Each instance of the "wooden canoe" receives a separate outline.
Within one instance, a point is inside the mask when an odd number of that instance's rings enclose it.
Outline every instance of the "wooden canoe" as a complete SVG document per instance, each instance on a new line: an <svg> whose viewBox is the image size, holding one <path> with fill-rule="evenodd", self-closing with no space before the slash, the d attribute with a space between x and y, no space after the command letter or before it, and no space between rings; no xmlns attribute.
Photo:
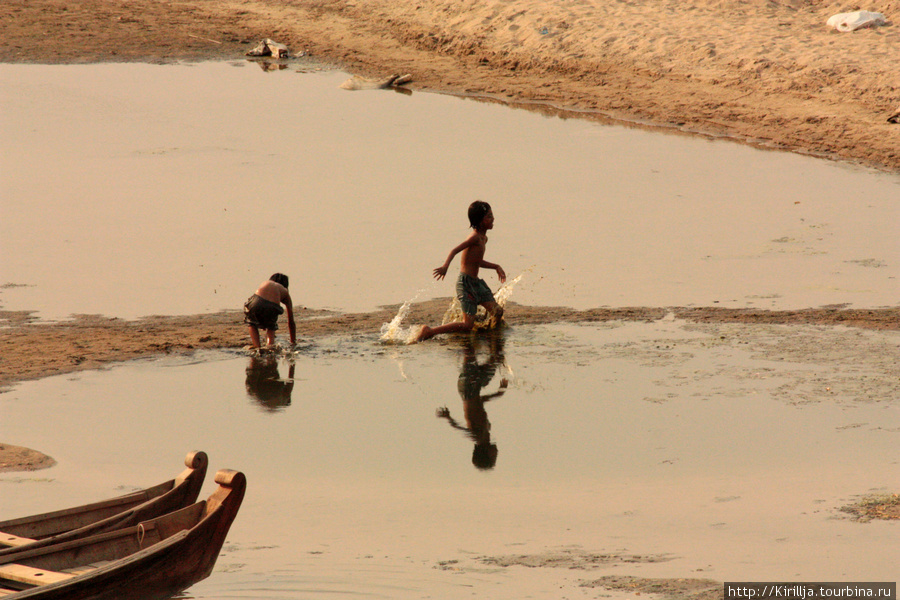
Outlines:
<svg viewBox="0 0 900 600"><path fill-rule="evenodd" d="M196 502L203 484L208 466L208 458L205 452L197 451L187 454L185 460L186 469L176 478L142 490L114 498L82 506L0 522L0 557L17 553L24 550L123 528L177 510Z"/></svg>
<svg viewBox="0 0 900 600"><path fill-rule="evenodd" d="M0 558L0 600L163 600L181 592L210 574L244 496L247 480L241 472L220 469L214 477L219 486L208 499L157 518L122 529L33 549Z"/></svg>

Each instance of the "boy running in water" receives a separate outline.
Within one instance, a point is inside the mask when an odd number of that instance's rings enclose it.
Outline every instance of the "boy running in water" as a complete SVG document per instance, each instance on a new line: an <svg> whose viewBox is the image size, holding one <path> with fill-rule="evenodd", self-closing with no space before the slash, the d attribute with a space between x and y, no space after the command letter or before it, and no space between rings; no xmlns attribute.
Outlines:
<svg viewBox="0 0 900 600"><path fill-rule="evenodd" d="M456 285L456 292L464 314L464 320L432 328L425 326L416 341L423 341L441 333L467 332L473 329L478 305L482 305L499 322L503 315L503 309L495 301L492 292L483 279L478 278L480 268L495 269L502 284L506 281L506 274L500 265L484 261L487 239L487 231L493 228L494 218L490 205L482 201L475 201L469 206L468 213L470 224L474 231L460 244L452 249L444 264L433 271L434 277L439 280L444 278L454 257L461 252L461 263L460 272Z"/></svg>

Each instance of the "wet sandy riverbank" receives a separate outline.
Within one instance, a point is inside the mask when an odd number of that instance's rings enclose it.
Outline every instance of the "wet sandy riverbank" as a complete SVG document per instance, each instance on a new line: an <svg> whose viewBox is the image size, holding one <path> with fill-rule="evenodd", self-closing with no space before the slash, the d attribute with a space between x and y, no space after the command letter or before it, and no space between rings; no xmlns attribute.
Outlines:
<svg viewBox="0 0 900 600"><path fill-rule="evenodd" d="M130 321L94 315L82 315L63 322L47 322L35 319L26 312L0 312L0 353L5 359L0 365L0 389L21 381L83 370L100 368L109 363L163 354L186 353L205 348L240 348L248 344L249 340L239 310L189 316L158 316ZM724 324L728 323L844 326L875 330L900 330L900 308L867 309L825 308L783 311L688 307L659 308L647 307L576 310L563 307L530 307L511 303L506 314L510 325L561 322L636 321L654 321L668 316L697 323ZM376 332L396 315L398 307L392 306L380 311L352 314L338 314L297 307L297 336L310 338L318 336ZM410 323L439 322L448 305L448 299L437 299L412 305L408 319Z"/></svg>

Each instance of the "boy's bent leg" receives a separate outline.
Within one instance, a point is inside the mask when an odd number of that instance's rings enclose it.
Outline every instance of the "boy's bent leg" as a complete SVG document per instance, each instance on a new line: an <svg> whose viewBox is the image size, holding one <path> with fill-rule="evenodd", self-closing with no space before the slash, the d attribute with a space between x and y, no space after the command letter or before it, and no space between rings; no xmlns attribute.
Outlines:
<svg viewBox="0 0 900 600"><path fill-rule="evenodd" d="M499 319L504 315L504 308L494 301L485 304L485 308L495 316Z"/></svg>
<svg viewBox="0 0 900 600"><path fill-rule="evenodd" d="M433 328L425 326L416 341L423 341L440 334L447 333L466 332L471 331L474 327L474 315L465 315L464 321L451 323Z"/></svg>
<svg viewBox="0 0 900 600"><path fill-rule="evenodd" d="M504 313L503 307L498 304L494 301L490 301L483 304L483 305L489 314L492 315L496 323L499 324L503 317Z"/></svg>
<svg viewBox="0 0 900 600"><path fill-rule="evenodd" d="M254 326L250 325L249 327L249 331L251 339L251 344L253 348L260 348L260 340L258 328Z"/></svg>

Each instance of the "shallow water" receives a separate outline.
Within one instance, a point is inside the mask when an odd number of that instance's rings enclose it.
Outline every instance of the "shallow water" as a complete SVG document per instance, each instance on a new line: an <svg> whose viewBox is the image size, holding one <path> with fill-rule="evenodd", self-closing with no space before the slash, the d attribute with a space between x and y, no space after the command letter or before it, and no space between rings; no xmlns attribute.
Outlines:
<svg viewBox="0 0 900 600"><path fill-rule="evenodd" d="M4 513L10 517L103 497L172 477L187 450L204 449L213 468L236 468L248 474L248 494L212 577L189 590L190 598L448 598L597 597L578 583L608 574L736 580L890 580L896 573L896 523L859 524L840 517L839 507L862 494L895 491L898 436L897 335L838 329L761 327L709 327L664 320L653 323L529 326L411 346L382 345L375 334L303 343L294 358L261 359L232 352L206 352L193 357L138 361L108 369L23 383L0 397L0 440L39 448L60 462L48 471L0 475ZM493 469L473 465L474 438L438 414L443 407L460 428L468 424L498 451ZM517 556L540 564L565 555L581 568L503 567L484 559ZM590 563L600 554L612 554L609 564Z"/></svg>
<svg viewBox="0 0 900 600"><path fill-rule="evenodd" d="M751 149L735 144L561 118L438 94L342 90L347 74L301 66L268 73L245 61L185 65L106 64L75 66L0 65L0 127L3 131L0 236L0 306L35 311L48 320L86 312L128 318L152 314L188 314L238 308L261 280L278 269L291 275L297 304L352 311L452 294L452 283L431 282L431 271L466 234L465 207L475 198L491 201L497 219L486 256L512 276L530 271L514 299L525 304L577 307L709 305L790 308L850 303L857 306L897 305L900 246L895 242L900 178L805 157Z"/></svg>

